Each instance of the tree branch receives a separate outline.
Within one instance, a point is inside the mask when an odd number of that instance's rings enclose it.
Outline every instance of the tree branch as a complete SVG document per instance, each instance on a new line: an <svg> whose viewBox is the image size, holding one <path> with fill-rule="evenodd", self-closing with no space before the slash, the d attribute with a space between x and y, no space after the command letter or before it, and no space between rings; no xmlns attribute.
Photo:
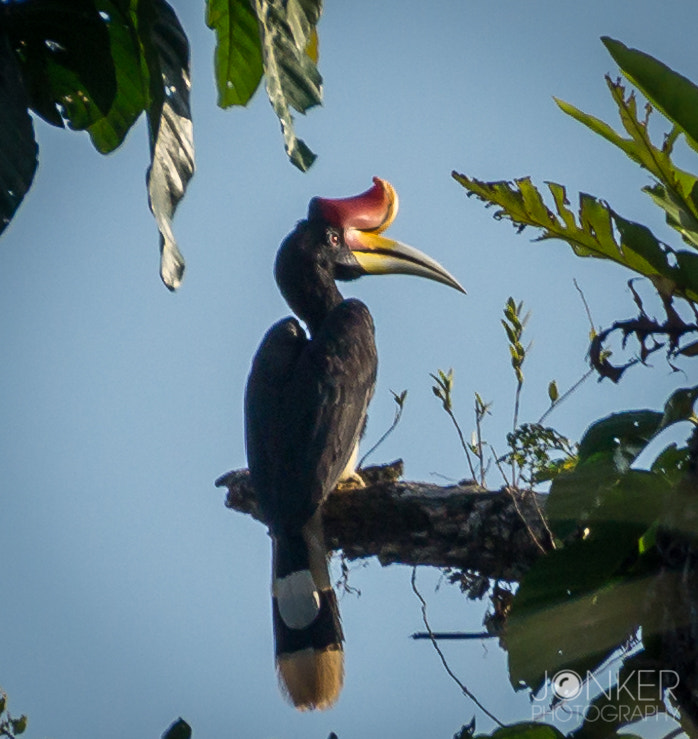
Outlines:
<svg viewBox="0 0 698 739"><path fill-rule="evenodd" d="M457 568L476 572L484 577L517 582L541 554L552 546L539 511L545 507L545 496L531 492L507 491L487 491L471 480L444 487L432 484L399 480L403 465L401 460L388 465L360 470L367 487L350 487L341 485L328 497L323 510L326 540L330 548L342 550L347 558L354 559L376 556L382 565L395 563ZM257 520L262 521L247 469L228 472L215 481L217 487L227 487L226 507L251 515Z"/></svg>

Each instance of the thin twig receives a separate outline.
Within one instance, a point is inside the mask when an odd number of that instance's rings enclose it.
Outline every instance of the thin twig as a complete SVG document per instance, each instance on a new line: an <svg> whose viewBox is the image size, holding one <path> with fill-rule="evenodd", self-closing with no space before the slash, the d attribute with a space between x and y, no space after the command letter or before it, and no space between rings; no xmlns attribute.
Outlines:
<svg viewBox="0 0 698 739"><path fill-rule="evenodd" d="M524 525L531 538L531 539L541 552L541 553L545 554L546 550L533 531L530 525L523 514L518 503L516 496L516 492L517 488L513 487L507 486L506 491L509 495L516 511L520 519ZM547 530L547 525L541 511L540 513L541 517Z"/></svg>
<svg viewBox="0 0 698 739"><path fill-rule="evenodd" d="M517 380L517 385L515 397L512 432L515 434L518 426L518 421L520 398L523 384L521 380ZM515 486L518 486L518 478L515 454L512 454L512 481Z"/></svg>
<svg viewBox="0 0 698 739"><path fill-rule="evenodd" d="M595 332L595 329L590 309L584 294L577 281L576 278L573 278L573 283L580 296L582 301L589 321L590 327L590 332Z"/></svg>
<svg viewBox="0 0 698 739"><path fill-rule="evenodd" d="M544 513L539 504L538 498L534 494L533 498L534 506L535 507L542 524L548 534L552 548L555 549L557 548L554 536L547 519Z"/></svg>
<svg viewBox="0 0 698 739"><path fill-rule="evenodd" d="M512 486L509 481L500 462L500 460L497 454L495 449L490 445L493 455L494 462L503 479L506 488L508 488Z"/></svg>
<svg viewBox="0 0 698 739"><path fill-rule="evenodd" d="M383 434L378 440L363 456L360 460L357 466L358 470L362 468L365 461L385 440L394 430L400 421L403 410L403 405L398 404L392 424Z"/></svg>
<svg viewBox="0 0 698 739"><path fill-rule="evenodd" d="M418 590L416 584L416 566L412 569L411 583L413 591L421 603L422 618L434 648L438 655L446 671L449 675L459 687L465 696L474 702L476 706L500 727L505 726L497 717L484 707L482 703L477 698L458 678L449 667L444 655L439 646L429 624L426 611L427 609L427 603Z"/></svg>
<svg viewBox="0 0 698 739"><path fill-rule="evenodd" d="M591 368L585 372L583 376L566 391L553 403L549 407L538 420L537 423L541 424L554 409L576 391L595 371L593 368Z"/></svg>
<svg viewBox="0 0 698 739"><path fill-rule="evenodd" d="M485 487L485 478L486 474L484 462L483 445L482 439L481 424L482 419L486 411L484 405L479 400L478 394L476 393L475 417L476 423L477 453L480 471L480 483L482 487Z"/></svg>
<svg viewBox="0 0 698 739"><path fill-rule="evenodd" d="M455 416L450 408L445 408L455 427L458 434L461 445L465 453L473 481L477 481L475 470L472 462L467 444L465 441L462 431Z"/></svg>

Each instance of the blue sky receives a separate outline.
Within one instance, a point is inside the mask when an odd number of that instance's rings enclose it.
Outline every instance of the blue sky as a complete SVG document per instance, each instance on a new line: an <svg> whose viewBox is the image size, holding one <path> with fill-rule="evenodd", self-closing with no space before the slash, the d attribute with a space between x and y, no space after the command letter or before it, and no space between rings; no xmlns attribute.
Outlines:
<svg viewBox="0 0 698 739"><path fill-rule="evenodd" d="M618 72L598 38L606 34L654 55L687 76L698 80L693 2L475 3L460 0L414 3L328 2L319 30L325 106L297 119L297 132L320 156L310 172L302 175L285 160L278 123L262 93L247 110L218 110L212 71L213 35L205 26L203 5L178 0L172 3L191 39L197 172L173 225L188 268L182 288L173 296L158 281L157 232L146 202L147 136L141 121L116 153L101 158L84 136L35 122L41 160L33 187L0 244L0 335L4 361L0 381L0 537L3 595L0 604L0 685L9 693L11 711L29 713L31 737L157 737L180 714L194 727L194 737L237 736L264 739L388 736L449 737L477 712L449 679L430 646L407 639L422 623L408 568L355 565L349 582L363 594L341 598L347 642L347 683L337 708L322 714L298 715L282 701L275 683L269 610L269 543L262 526L226 509L214 478L245 463L242 433L242 395L251 357L267 326L288 312L271 276L275 250L315 196L346 196L367 189L374 174L389 180L400 194L401 210L389 233L437 258L465 285L468 295L410 277L365 278L343 289L367 302L376 320L381 369L364 447L380 437L393 418L392 391L409 390L403 422L371 461L404 458L409 479L455 481L468 475L457 439L431 390L430 372L455 368L455 411L469 434L475 390L494 405L485 433L499 451L511 424L514 382L499 316L510 294L532 310L521 419L535 421L547 407L546 385L555 378L562 392L583 374L589 325L573 280L581 285L598 326L632 314L634 307L620 268L575 257L562 242L531 243L532 232L516 236L449 178L452 169L486 180L530 175L606 198L622 216L649 224L661 238L676 242L640 188L649 181L632 163L556 109L553 94L615 124L614 110L602 76ZM548 421L575 439L590 422L617 409L660 406L673 387L690 382L657 358L652 369L634 369L619 386L590 380ZM454 672L504 721L530 718L528 697L509 690L503 653L491 642L448 645L446 652ZM417 577L435 629L479 629L483 611L426 569ZM478 713L479 729L492 726Z"/></svg>

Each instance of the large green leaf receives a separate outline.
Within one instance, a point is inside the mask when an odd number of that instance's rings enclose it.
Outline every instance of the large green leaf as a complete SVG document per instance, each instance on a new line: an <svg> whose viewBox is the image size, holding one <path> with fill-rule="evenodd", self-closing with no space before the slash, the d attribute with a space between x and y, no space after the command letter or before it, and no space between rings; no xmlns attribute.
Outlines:
<svg viewBox="0 0 698 739"><path fill-rule="evenodd" d="M563 668L576 670L581 675L592 670L637 630L643 614L643 599L650 582L647 578L623 579L612 576L622 560L623 553L616 545L612 536L604 536L594 540L578 541L562 549L555 550L539 560L523 578L514 600L506 631L506 647L508 652L510 681L515 688L526 687L537 691L547 678Z"/></svg>
<svg viewBox="0 0 698 739"><path fill-rule="evenodd" d="M537 689L548 676L563 668L576 670L581 675L593 670L632 636L642 624L645 597L653 582L641 553L639 542L660 514L670 489L668 481L662 474L632 470L622 475L614 475L611 466L606 465L607 477L602 475L603 463L598 458L564 477L566 482L556 488L557 505L553 505L553 493L546 509L552 526L559 524L559 516L579 515L575 523L584 525L584 537L544 556L526 573L515 596L507 629L510 677L512 684ZM595 480L583 471L590 466L598 468Z"/></svg>
<svg viewBox="0 0 698 739"><path fill-rule="evenodd" d="M164 0L140 0L138 7L138 28L150 79L150 105L147 112L151 147L151 164L147 176L149 203L160 232L160 275L167 288L174 291L180 285L185 265L172 231L172 218L194 172L193 129L190 110L189 46L187 38L171 6Z"/></svg>
<svg viewBox="0 0 698 739"><path fill-rule="evenodd" d="M83 130L109 111L116 92L116 79L106 26L96 7L94 0L34 0L30 2L13 3L5 9L4 18L9 36L20 61L29 96L30 107L51 124L63 127L65 118L72 129Z"/></svg>
<svg viewBox="0 0 698 739"><path fill-rule="evenodd" d="M660 148L653 145L649 136L648 125L649 111L643 119L639 118L635 96L632 92L626 96L624 86L607 76L606 81L614 101L617 105L622 125L629 137L622 136L606 123L561 100L556 100L559 107L566 113L622 150L626 155L646 169L658 180L657 184L643 188L666 213L667 223L681 233L685 241L695 247L698 243L698 178L676 166L672 161L671 156L678 129L674 129Z"/></svg>
<svg viewBox="0 0 698 739"><path fill-rule="evenodd" d="M543 230L538 240L557 238L566 241L578 256L609 259L653 280L656 286L665 294L680 294L698 302L696 266L687 259L695 255L687 252L673 252L677 265L669 259L666 248L645 226L626 220L616 213L603 201L583 193L579 196L579 209L577 215L570 209L565 188L557 183L547 183L555 204L555 213L547 207L540 193L528 177L509 182L505 181L484 182L453 171L453 178L469 191L487 204L500 206L494 215L496 219L509 218L520 230L527 225ZM682 259L688 263L689 269L682 267Z"/></svg>
<svg viewBox="0 0 698 739"><path fill-rule="evenodd" d="M0 32L0 141L4 143L0 148L0 234L6 228L31 185L37 165L38 147L35 140L32 121L27 109L28 101L27 94L15 56L6 35Z"/></svg>
<svg viewBox="0 0 698 739"><path fill-rule="evenodd" d="M109 153L119 146L132 126L148 104L148 76L141 51L141 47L136 26L136 12L139 0L96 0L97 6L105 19L109 35L110 46L115 68L117 88L115 97L108 113L90 125L88 131L94 146L101 153Z"/></svg>
<svg viewBox="0 0 698 739"><path fill-rule="evenodd" d="M613 414L592 424L583 435L578 448L578 457L581 464L596 455L608 453L613 457L616 468L624 473L644 449L661 427L664 416L661 412L649 410L638 410Z"/></svg>
<svg viewBox="0 0 698 739"><path fill-rule="evenodd" d="M698 87L688 79L646 53L627 47L620 42L609 37L602 37L602 41L627 78L669 119L680 127L694 147L698 147Z"/></svg>
<svg viewBox="0 0 698 739"><path fill-rule="evenodd" d="M672 443L663 449L653 462L652 471L662 475L672 486L677 485L685 476L689 469L691 456L688 446L678 447L676 443Z"/></svg>
<svg viewBox="0 0 698 739"><path fill-rule="evenodd" d="M287 153L292 163L302 171L306 171L315 159L315 155L295 133L291 108L303 113L322 102L322 79L313 60L307 50L313 38L313 32L321 11L321 0L253 0L260 28L267 92L273 108L280 121Z"/></svg>
<svg viewBox="0 0 698 739"><path fill-rule="evenodd" d="M207 0L206 23L216 34L216 44L214 64L219 106L225 108L234 105L246 105L258 87L264 71L261 43L257 15L248 0Z"/></svg>
<svg viewBox="0 0 698 739"><path fill-rule="evenodd" d="M546 516L557 538L568 543L540 559L525 575L514 599L507 630L511 684L538 688L548 675L562 668L573 669L582 674L598 665L634 633L643 622L643 599L652 582L650 552L654 532L677 478L672 469L685 459L671 449L665 451L649 471L630 467L661 429L691 417L696 388L687 388L670 396L663 413L643 410L614 414L591 425L579 443L577 467L554 478L546 505Z"/></svg>

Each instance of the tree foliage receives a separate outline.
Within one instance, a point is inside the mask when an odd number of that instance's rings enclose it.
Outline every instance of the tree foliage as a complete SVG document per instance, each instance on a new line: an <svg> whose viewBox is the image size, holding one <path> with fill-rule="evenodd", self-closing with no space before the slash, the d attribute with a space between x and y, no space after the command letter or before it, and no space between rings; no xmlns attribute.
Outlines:
<svg viewBox="0 0 698 739"><path fill-rule="evenodd" d="M641 314L635 320L616 323L592 344L591 357L600 374L616 381L634 361L619 367L612 365L603 350L603 343L611 332L621 330L624 340L634 333L641 345L640 361L644 361L649 354L666 345L668 357L693 356L696 352L698 289L698 176L677 168L671 156L679 136L693 149L698 149L695 103L698 99L698 87L654 58L610 38L603 38L604 43L628 79L637 85L650 101L640 117L635 92L628 92L622 83L607 76L606 81L626 135L619 133L608 124L562 101L557 101L561 109L613 144L653 176L654 182L643 189L664 212L667 224L678 232L688 249L671 246L660 240L644 225L625 219L601 198L585 193L579 193L577 211L573 211L565 186L555 183L546 183L552 199L552 208L547 205L541 192L528 177L507 181L485 182L453 171L453 176L467 191L490 206L496 206L495 219L508 218L519 231L532 226L542 231L537 240L559 239L567 242L577 256L610 260L650 280L661 300L666 317L663 321L653 320L646 315L639 294L633 292ZM648 130L652 104L663 113L671 126L660 147L653 145ZM677 303L688 307L692 320L683 319L675 307ZM666 344L646 345L647 339L666 336Z"/></svg>
<svg viewBox="0 0 698 739"><path fill-rule="evenodd" d="M530 492L542 481L553 480L541 518L548 534L501 615L498 634L508 654L509 678L514 688L541 692L554 673L566 670L590 679L614 654L623 660L618 681L644 668L656 675L670 666L682 683L671 695L659 691L634 714L618 712L601 727L582 721L574 736L610 736L651 709L678 708L685 728L698 726L698 602L695 564L698 552L698 420L693 412L698 386L678 388L661 409L637 408L592 422L577 446L543 423L518 423L518 400L524 381L523 304L508 300L502 322L507 335L517 390L508 453L489 462L512 469L503 492ZM165 0L5 0L0 5L0 230L6 229L33 180L38 154L32 114L54 126L87 132L95 149L104 155L118 148L141 113L146 115L149 135L148 200L160 233L161 278L169 290L179 287L185 266L172 229L172 220L194 171L193 127L190 107L189 43L175 12ZM548 183L545 197L528 177L488 183L454 171L456 181L520 230L530 227L540 230L539 240L558 239L567 242L577 256L611 261L650 281L665 312L661 320L648 317L639 294L632 288L639 315L593 335L590 362L600 375L618 382L626 369L664 347L669 360L691 360L698 350L698 176L677 167L672 154L679 139L698 152L698 86L652 57L607 37L604 44L627 78L650 102L641 114L636 95L619 80L605 79L621 120L621 131L561 100L560 109L615 146L654 178L644 190L680 238L681 246L668 246L643 225L625 219L601 198L582 192L574 209L563 184ZM262 82L280 124L288 158L302 171L311 166L316 156L296 134L292 111L303 113L323 101L316 28L322 9L320 0L206 0L206 22L216 35L214 70L220 107L246 106ZM475 395L476 435L466 442L453 407L453 372L437 372L433 389L458 433L472 476L483 485L489 464L481 426L491 406ZM666 445L644 469L637 466L637 459L665 428L688 422L692 430L685 443ZM615 331L639 341L638 356L621 366L612 365L604 342ZM549 724L525 722L497 729L492 737L560 737L562 732ZM653 142L647 129L652 105L671 126L660 146ZM22 734L27 718L11 719L0 696L0 735ZM191 728L181 718L167 730L165 737L190 737ZM619 709L623 697L603 694L590 702ZM552 409L563 399L553 380L547 391ZM475 726L465 726L457 736L474 737ZM566 695L557 693L549 709L565 703ZM470 592L486 590L480 577ZM406 393L394 396L400 412Z"/></svg>
<svg viewBox="0 0 698 739"><path fill-rule="evenodd" d="M193 129L190 103L189 42L173 8L164 0L10 0L0 4L0 105L0 143L6 155L0 161L0 234L7 227L32 183L37 164L38 151L30 111L52 125L88 133L95 149L104 155L117 149L142 113L147 117L150 147L147 186L148 201L159 230L161 259L160 276L170 291L180 286L185 266L172 229L172 219L195 171ZM321 13L321 0L208 0L205 19L217 38L214 67L220 107L247 104L264 76L270 101L281 125L287 154L294 165L305 172L312 164L316 156L295 133L291 109L303 113L322 102L322 80L317 68L318 40L315 28Z"/></svg>
<svg viewBox="0 0 698 739"><path fill-rule="evenodd" d="M528 689L534 696L555 685L553 675L573 674L587 687L613 658L621 662L616 684L635 680L645 670L655 686L645 701L630 691L603 692L583 705L574 737L614 736L621 728L659 712L678 709L682 727L690 733L697 727L698 703L695 698L698 672L695 555L698 547L698 420L694 412L698 386L677 388L661 410L644 408L617 413L590 424L575 450L553 430L534 424L517 425L507 439L511 450L499 462L545 471L510 480L530 485L553 478L543 513L552 536L553 548L535 562L519 582L501 636L508 655L510 680L515 689ZM509 219L519 231L532 226L541 232L537 240L558 239L568 242L576 256L610 260L649 280L667 317L663 320L649 318L637 290L629 283L640 315L593 334L589 357L596 372L617 382L625 370L664 346L670 362L695 356L695 334L698 330L698 176L678 168L671 155L679 138L698 151L698 87L657 60L607 37L602 40L626 77L649 99L641 117L635 92L628 92L620 80L605 79L618 111L624 133L560 100L559 108L620 149L655 179L643 189L664 212L667 224L679 234L686 249L664 243L645 226L625 219L602 199L582 192L576 212L572 210L565 186L547 182L553 205L549 205L528 176L511 181L484 182L456 171L452 175L471 195L496 208L495 219ZM509 299L504 320L517 380L517 408L525 354L515 302ZM611 365L604 342L613 331L622 331L624 343L633 335L639 343L638 355L622 366ZM687 442L668 444L641 468L638 458L665 429L688 421ZM653 105L671 124L661 146L652 143L647 127ZM539 736L545 725L524 723L496 731L492 736ZM559 690L548 703L548 716L569 701ZM677 683L670 692L661 688L662 669L676 676ZM548 455L564 451L564 465L549 466ZM555 384L548 389L552 407L561 400ZM604 708L603 720L589 720L590 712Z"/></svg>

